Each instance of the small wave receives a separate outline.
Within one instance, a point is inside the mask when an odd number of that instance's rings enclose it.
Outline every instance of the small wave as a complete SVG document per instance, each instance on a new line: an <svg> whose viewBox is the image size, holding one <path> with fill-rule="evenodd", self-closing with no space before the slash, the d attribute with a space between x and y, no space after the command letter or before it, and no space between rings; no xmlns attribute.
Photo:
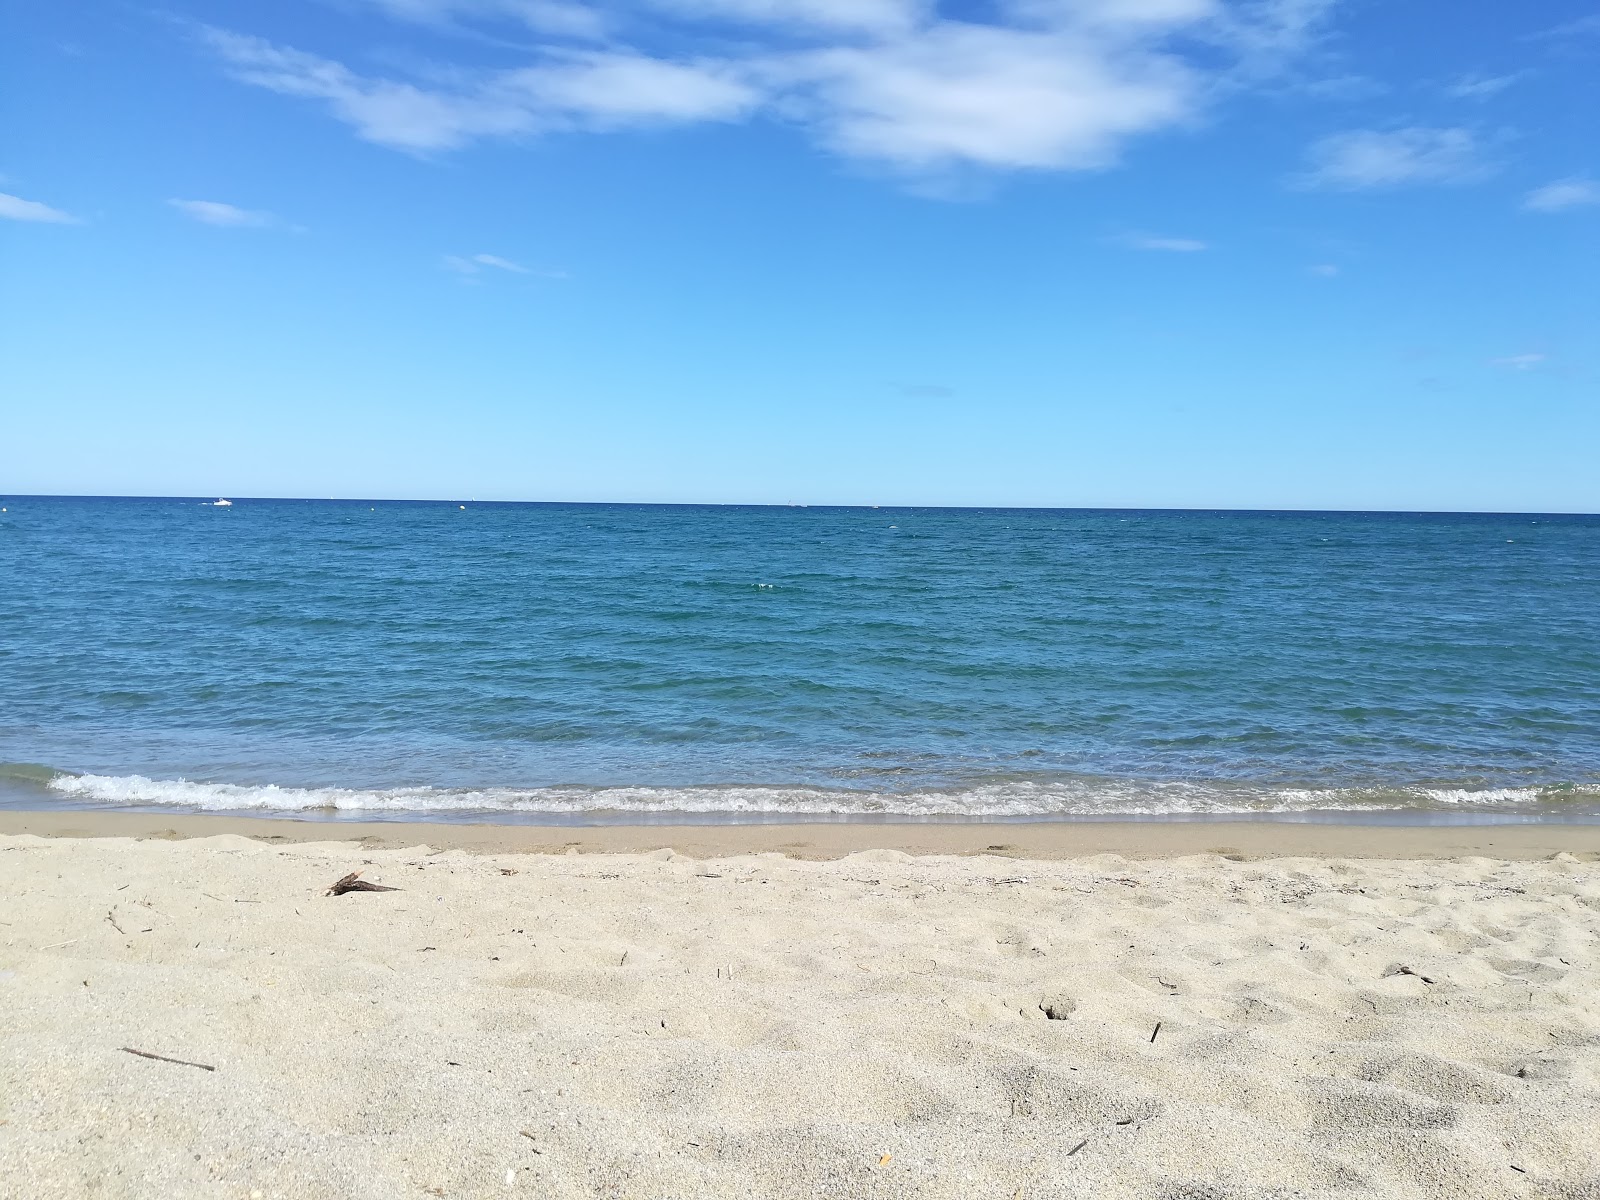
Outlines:
<svg viewBox="0 0 1600 1200"><path fill-rule="evenodd" d="M11 782L45 786L51 785L56 778L69 777L72 774L47 765L24 762L0 762L0 782Z"/></svg>
<svg viewBox="0 0 1600 1200"><path fill-rule="evenodd" d="M960 788L899 792L771 786L468 788L407 787L379 789L254 785L126 776L56 774L47 780L50 789L73 800L115 806L161 806L195 811L292 813L545 814L554 816L679 814L783 816L1004 818L1184 816L1342 812L1465 811L1491 813L1600 800L1600 787L1326 789L1256 788L1197 783L1090 780L1060 782L1010 781Z"/></svg>

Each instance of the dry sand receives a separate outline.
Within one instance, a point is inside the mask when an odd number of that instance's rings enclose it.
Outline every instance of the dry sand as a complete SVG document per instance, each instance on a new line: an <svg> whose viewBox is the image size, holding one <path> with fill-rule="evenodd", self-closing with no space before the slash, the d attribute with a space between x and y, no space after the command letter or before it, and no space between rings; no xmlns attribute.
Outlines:
<svg viewBox="0 0 1600 1200"><path fill-rule="evenodd" d="M1356 859L1232 855L1028 857L1031 826L962 834L1017 845L1010 855L914 857L880 848L814 862L767 853L692 858L676 852L544 855L380 847L353 841L269 844L232 833L183 841L0 835L0 1193L18 1197L767 1197L1600 1197L1600 872L1591 831L1566 838L1579 853L1511 861L1546 846L1516 831L1495 857ZM324 896L329 883L352 869L401 891ZM1433 853L1508 832L1433 833ZM1252 842L1239 828L1188 835L1222 845ZM215 1071L124 1054L122 1046L210 1065ZM655 830L650 836L695 846L705 831ZM542 831L544 843L590 839L596 831ZM743 849L778 835L755 828Z"/></svg>

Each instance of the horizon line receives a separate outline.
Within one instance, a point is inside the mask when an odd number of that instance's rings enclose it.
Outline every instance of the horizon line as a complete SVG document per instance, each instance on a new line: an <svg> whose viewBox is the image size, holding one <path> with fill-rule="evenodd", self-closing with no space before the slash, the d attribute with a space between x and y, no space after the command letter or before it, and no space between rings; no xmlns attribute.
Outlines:
<svg viewBox="0 0 1600 1200"><path fill-rule="evenodd" d="M1528 517L1557 516L1600 517L1600 511L1580 510L1428 509L1120 505L1067 505L796 502L581 500L482 500L471 497L395 497L251 496L234 494L233 501L275 503L462 504L536 506L664 508L816 508L820 509L1054 512L1219 513L1334 515L1436 515ZM155 493L116 494L40 493L0 493L0 500L140 500L205 501L212 493L179 494Z"/></svg>

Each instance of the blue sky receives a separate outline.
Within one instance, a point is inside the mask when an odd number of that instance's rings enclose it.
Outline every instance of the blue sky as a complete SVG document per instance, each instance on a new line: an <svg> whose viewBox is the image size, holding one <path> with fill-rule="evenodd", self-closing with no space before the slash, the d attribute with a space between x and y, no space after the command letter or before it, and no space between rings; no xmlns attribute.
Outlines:
<svg viewBox="0 0 1600 1200"><path fill-rule="evenodd" d="M944 6L913 0L224 0L90 3L12 6L0 50L6 140L0 144L0 490L17 493L288 495L655 501L1600 510L1600 135L1600 8L1557 0L1020 0Z"/></svg>

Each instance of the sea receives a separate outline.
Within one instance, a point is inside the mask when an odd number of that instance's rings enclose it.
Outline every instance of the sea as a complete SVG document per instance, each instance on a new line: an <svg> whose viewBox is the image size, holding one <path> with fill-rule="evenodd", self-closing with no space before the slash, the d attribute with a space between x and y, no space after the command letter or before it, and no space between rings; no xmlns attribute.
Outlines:
<svg viewBox="0 0 1600 1200"><path fill-rule="evenodd" d="M1212 819L1225 817L1390 822L1600 821L1600 516L1566 515L668 505L0 496L0 807L230 813L304 818L578 823L694 821Z"/></svg>

